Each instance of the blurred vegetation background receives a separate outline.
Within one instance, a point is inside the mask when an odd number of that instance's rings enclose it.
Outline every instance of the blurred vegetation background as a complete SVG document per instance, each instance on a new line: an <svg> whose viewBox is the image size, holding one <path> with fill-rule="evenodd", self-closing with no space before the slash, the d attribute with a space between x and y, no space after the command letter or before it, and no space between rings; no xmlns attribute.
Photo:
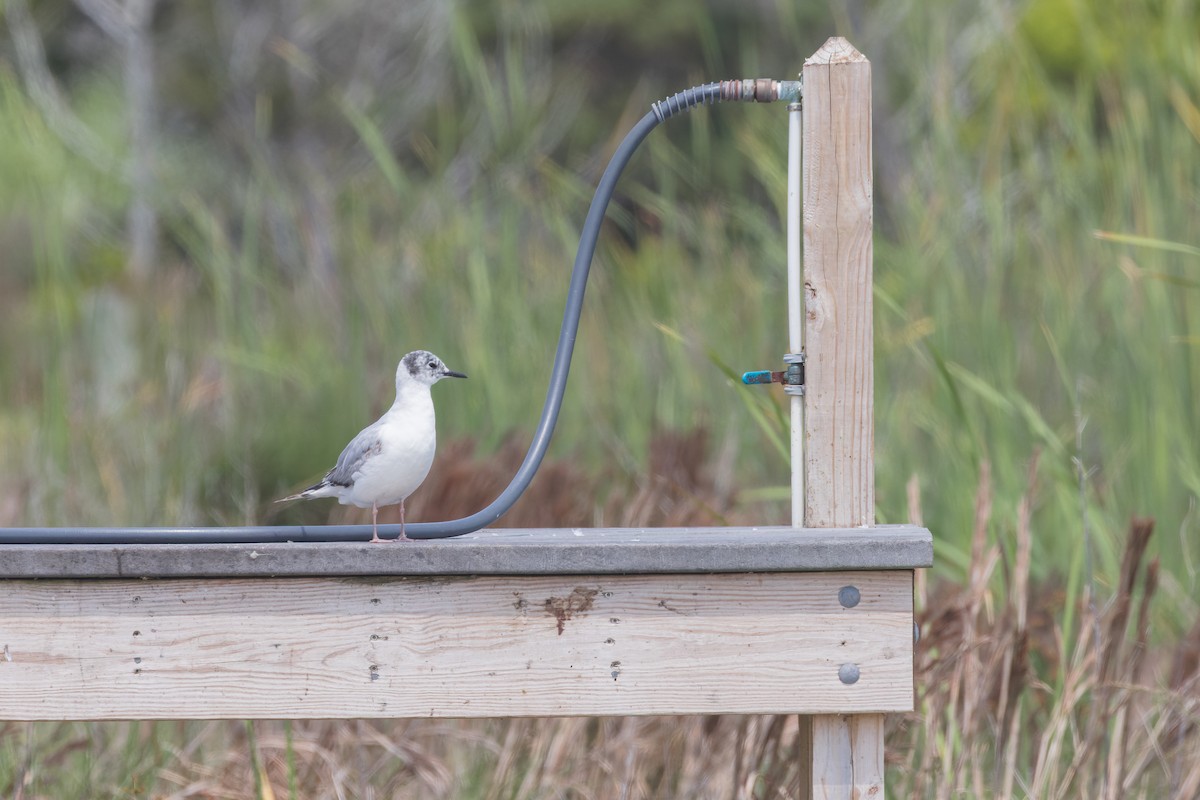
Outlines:
<svg viewBox="0 0 1200 800"><path fill-rule="evenodd" d="M880 522L902 521L919 511L937 541L937 575L961 581L968 572L981 480L994 508L989 527L1008 563L1026 497L1035 575L1078 599L1081 585L1112 586L1129 517L1158 518L1151 554L1163 558L1155 636L1174 637L1196 617L1200 459L1200 11L1186 0L987 2L591 2L6 0L0 46L0 459L0 525L185 525L318 521L340 512L318 503L280 510L269 501L324 472L349 437L389 404L394 363L409 349L430 348L473 380L436 392L442 440L470 439L483 457L531 432L541 405L579 227L607 156L651 101L700 82L731 77L791 77L829 35L845 35L872 60L875 78L877 495ZM570 387L551 456L596 477L594 522L612 521L605 487L653 473L652 443L662 432L707 430L711 482L722 519L783 522L788 474L780 399L733 384L726 372L771 366L786 347L783 219L786 122L782 106L699 108L653 133L625 174L594 266Z"/></svg>

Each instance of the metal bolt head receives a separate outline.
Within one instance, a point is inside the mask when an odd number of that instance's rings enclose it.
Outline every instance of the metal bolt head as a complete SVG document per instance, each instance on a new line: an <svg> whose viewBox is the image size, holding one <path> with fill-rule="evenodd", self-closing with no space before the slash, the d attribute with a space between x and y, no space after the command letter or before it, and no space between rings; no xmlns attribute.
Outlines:
<svg viewBox="0 0 1200 800"><path fill-rule="evenodd" d="M860 591L856 586L843 586L839 591L838 598L841 605L845 608L853 608L857 606L861 599L861 595Z"/></svg>
<svg viewBox="0 0 1200 800"><path fill-rule="evenodd" d="M860 671L857 665L852 663L846 663L840 666L838 673L839 678L843 684L850 685L855 684L859 679L860 675Z"/></svg>

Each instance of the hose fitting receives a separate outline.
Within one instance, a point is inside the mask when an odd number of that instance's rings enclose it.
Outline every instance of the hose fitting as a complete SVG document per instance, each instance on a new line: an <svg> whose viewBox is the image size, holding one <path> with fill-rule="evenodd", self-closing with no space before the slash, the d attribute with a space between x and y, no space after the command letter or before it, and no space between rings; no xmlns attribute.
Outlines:
<svg viewBox="0 0 1200 800"><path fill-rule="evenodd" d="M761 78L726 81L721 82L722 90L721 100L751 102L773 102L781 100L794 103L800 99L800 81L783 81Z"/></svg>
<svg viewBox="0 0 1200 800"><path fill-rule="evenodd" d="M651 108L659 123L679 113L687 111L698 105L720 102L773 102L782 100L791 103L801 101L801 81L780 81L772 79L761 78L757 79L729 80L704 84L685 90L653 104Z"/></svg>

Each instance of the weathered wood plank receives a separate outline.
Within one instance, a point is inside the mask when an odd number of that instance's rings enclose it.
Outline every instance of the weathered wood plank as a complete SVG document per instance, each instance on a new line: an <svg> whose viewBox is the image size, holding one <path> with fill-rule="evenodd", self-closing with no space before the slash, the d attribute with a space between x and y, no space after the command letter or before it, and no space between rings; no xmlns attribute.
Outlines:
<svg viewBox="0 0 1200 800"><path fill-rule="evenodd" d="M903 524L869 529L719 528L650 529L491 529L455 539L379 545L348 543L62 545L0 545L0 578L222 577L517 574L620 574L911 569L932 564L932 538L927 530Z"/></svg>
<svg viewBox="0 0 1200 800"><path fill-rule="evenodd" d="M873 401L871 68L869 62L845 39L835 36L805 62L803 69L803 261L805 282L806 412L806 527L851 527L874 524Z"/></svg>
<svg viewBox="0 0 1200 800"><path fill-rule="evenodd" d="M447 717L881 711L910 708L912 692L911 571L847 573L541 577L6 581L0 594L0 719ZM852 608L842 607L837 592L848 583L858 587L863 600ZM838 679L839 666L856 663L862 678L851 686Z"/></svg>

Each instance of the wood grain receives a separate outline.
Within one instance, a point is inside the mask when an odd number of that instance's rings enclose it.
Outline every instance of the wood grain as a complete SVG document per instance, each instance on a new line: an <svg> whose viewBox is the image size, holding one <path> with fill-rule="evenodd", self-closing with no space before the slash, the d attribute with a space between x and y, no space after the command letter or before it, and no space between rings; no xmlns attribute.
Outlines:
<svg viewBox="0 0 1200 800"><path fill-rule="evenodd" d="M862 526L874 524L873 401L871 68L869 62L844 38L834 37L804 63L803 71L803 265L805 281L806 413L806 527Z"/></svg>
<svg viewBox="0 0 1200 800"><path fill-rule="evenodd" d="M912 695L911 571L852 573L431 578L347 578L3 581L0 593L0 719L448 717L874 711L909 709ZM838 590L849 583L861 589L862 602L850 610L839 605ZM858 664L863 677L851 687L839 682L838 667L847 661Z"/></svg>

